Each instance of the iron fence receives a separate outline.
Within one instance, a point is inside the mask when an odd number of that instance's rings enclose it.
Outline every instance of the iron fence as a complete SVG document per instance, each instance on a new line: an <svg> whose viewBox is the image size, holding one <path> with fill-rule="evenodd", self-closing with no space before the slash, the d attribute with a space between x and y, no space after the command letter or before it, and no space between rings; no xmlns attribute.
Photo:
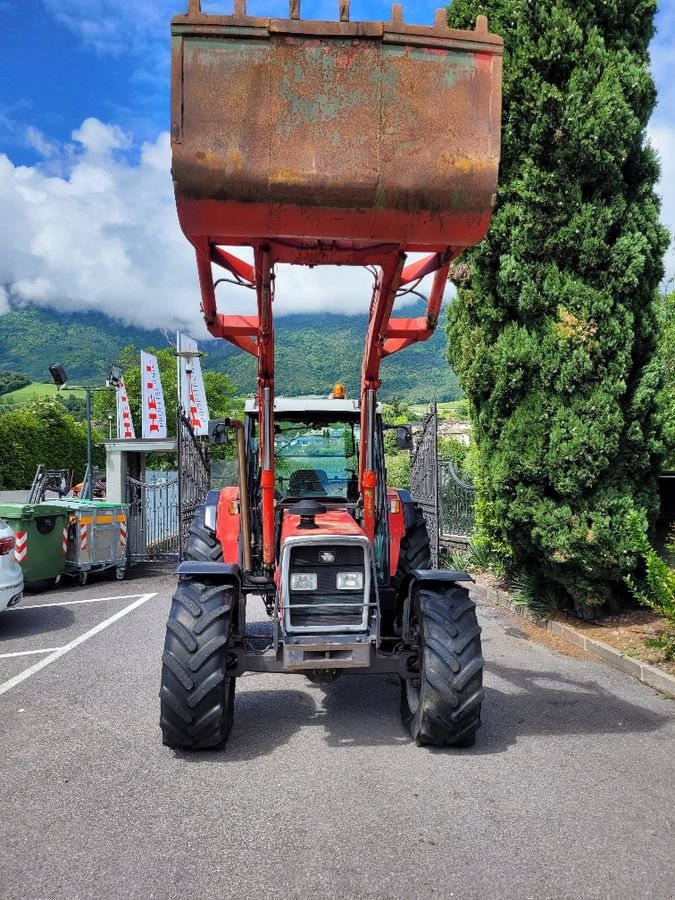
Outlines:
<svg viewBox="0 0 675 900"><path fill-rule="evenodd" d="M437 567L439 552L439 489L437 446L437 409L435 401L429 405L429 412L416 436L416 445L411 454L411 496L419 504L425 519L430 541L430 553L433 567Z"/></svg>
<svg viewBox="0 0 675 900"><path fill-rule="evenodd" d="M472 533L475 522L475 505L476 489L471 483L462 478L456 470L451 460L442 458L438 463L438 471L440 503L440 532L443 537L452 536L468 536Z"/></svg>

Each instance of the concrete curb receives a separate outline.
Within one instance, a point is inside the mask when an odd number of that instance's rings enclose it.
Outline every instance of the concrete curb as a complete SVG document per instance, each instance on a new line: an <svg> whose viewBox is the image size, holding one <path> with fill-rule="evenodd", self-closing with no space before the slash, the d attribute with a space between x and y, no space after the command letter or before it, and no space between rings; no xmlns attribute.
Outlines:
<svg viewBox="0 0 675 900"><path fill-rule="evenodd" d="M565 622L540 619L528 611L525 607L514 604L508 591L494 588L478 581L470 590L471 597L478 603L495 606L504 606L537 626L546 630L556 637L583 650L593 657L631 676L659 692L675 697L675 677L650 665L623 654L614 648L599 641L588 638L580 631Z"/></svg>

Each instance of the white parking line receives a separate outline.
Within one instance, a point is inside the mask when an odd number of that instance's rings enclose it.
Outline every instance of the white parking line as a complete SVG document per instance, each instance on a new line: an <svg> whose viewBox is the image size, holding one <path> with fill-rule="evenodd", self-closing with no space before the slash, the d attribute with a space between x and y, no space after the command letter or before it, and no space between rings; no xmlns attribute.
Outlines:
<svg viewBox="0 0 675 900"><path fill-rule="evenodd" d="M0 659L12 658L27 655L31 655L43 653L52 653L63 648L46 648L48 649L31 650L19 651L0 654Z"/></svg>
<svg viewBox="0 0 675 900"><path fill-rule="evenodd" d="M114 596L99 598L94 598L57 602L28 605L18 605L5 610L9 612L21 611L29 609L35 609L70 605L94 603L117 600L128 600L143 596L139 594L131 594L133 595Z"/></svg>
<svg viewBox="0 0 675 900"><path fill-rule="evenodd" d="M130 604L68 644L56 649L48 656L33 665L23 672L0 685L0 695L5 693L87 640L97 634L153 597L157 595L157 592L141 595L134 603Z"/></svg>

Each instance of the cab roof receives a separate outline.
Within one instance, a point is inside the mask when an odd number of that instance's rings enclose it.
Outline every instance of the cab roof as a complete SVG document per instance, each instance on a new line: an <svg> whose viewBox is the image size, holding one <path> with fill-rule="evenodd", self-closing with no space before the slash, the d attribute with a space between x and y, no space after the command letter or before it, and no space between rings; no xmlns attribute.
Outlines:
<svg viewBox="0 0 675 900"><path fill-rule="evenodd" d="M352 416L358 415L360 411L360 401L356 399L330 399L313 397L299 398L290 398L276 397L274 403L275 414L294 413L319 413L323 415ZM250 399L245 402L245 413L250 414L257 413L258 409L257 399ZM381 413L381 407L378 403L377 412Z"/></svg>

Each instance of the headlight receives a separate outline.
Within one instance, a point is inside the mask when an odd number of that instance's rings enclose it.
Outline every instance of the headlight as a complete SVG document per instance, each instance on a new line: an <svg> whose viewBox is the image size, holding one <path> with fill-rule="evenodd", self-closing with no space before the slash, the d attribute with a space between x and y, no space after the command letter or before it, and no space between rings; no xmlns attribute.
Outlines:
<svg viewBox="0 0 675 900"><path fill-rule="evenodd" d="M363 590L364 577L362 572L341 572L337 574L336 586L338 590L352 591Z"/></svg>
<svg viewBox="0 0 675 900"><path fill-rule="evenodd" d="M291 573L290 580L290 587L291 591L315 591L317 588L317 573Z"/></svg>

